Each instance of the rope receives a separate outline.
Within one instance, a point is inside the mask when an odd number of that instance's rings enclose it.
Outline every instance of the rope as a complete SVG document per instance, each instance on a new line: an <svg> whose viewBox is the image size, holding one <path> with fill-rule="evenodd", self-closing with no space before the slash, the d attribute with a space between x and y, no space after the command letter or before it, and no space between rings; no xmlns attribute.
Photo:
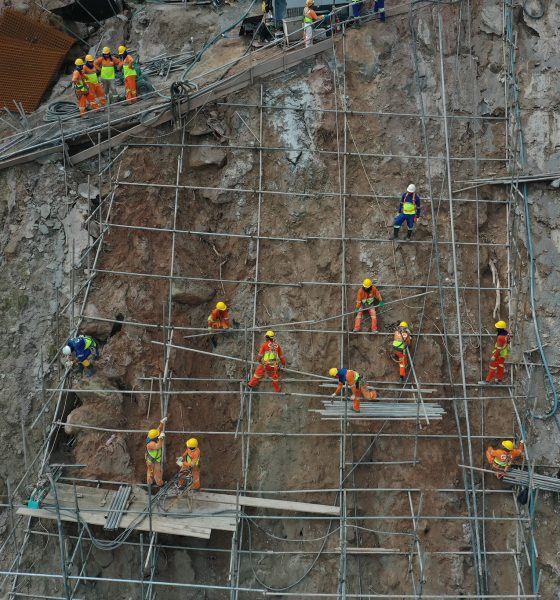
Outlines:
<svg viewBox="0 0 560 600"><path fill-rule="evenodd" d="M64 117L79 116L79 111L77 106L74 102L68 101L57 101L48 105L47 109L43 118L44 122L58 122L60 118Z"/></svg>

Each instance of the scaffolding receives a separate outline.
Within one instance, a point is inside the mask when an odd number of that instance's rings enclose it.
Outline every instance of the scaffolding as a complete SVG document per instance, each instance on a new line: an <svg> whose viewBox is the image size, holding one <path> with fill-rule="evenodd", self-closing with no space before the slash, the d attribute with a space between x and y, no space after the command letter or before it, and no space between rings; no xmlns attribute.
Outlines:
<svg viewBox="0 0 560 600"><path fill-rule="evenodd" d="M510 473L512 483L528 484L533 499L527 509L512 490L492 487L492 478L478 477L486 446L495 439L518 434L527 439L527 417L518 407L535 401L532 390L515 385L514 373L503 386L481 386L491 334L483 328L488 319L484 309L497 294L504 293L513 320L511 293L519 277L515 254L521 255L513 233L519 225L511 213L520 192L517 129L520 124L511 90L516 88L512 4L504 0L504 118L491 118L503 127L505 156L481 157L475 134L471 156L454 156L453 128L464 119L474 127L487 118L477 114L478 98L473 89L472 115L448 115L450 78L443 53L447 40L442 18L453 21L460 33L457 43L471 48L471 4L411 6L409 21L411 59L417 112L352 110L348 102L347 31L329 40L328 60L332 62L333 106L317 109L334 118L335 149L315 151L335 175L332 190L297 191L272 189L264 163L270 155L311 149L267 145L269 115L296 109L266 100L266 82L258 87L259 100L248 104L222 103L249 112L256 146L232 145L230 149L256 155L257 181L230 188L184 185L186 157L194 145L186 142L189 112L176 123L177 142L132 143L103 164L99 153L98 176L101 199L89 218L97 224L99 235L74 262L69 301L61 309L59 318L69 318L71 333L79 332L84 320L113 321L84 314L97 278L158 280L166 289L161 321L151 322L133 314L119 320L122 326L151 332L151 346L161 352L161 373L146 373L136 389L98 391L145 397L166 416L175 402L195 396L209 403L240 401L234 429L168 428L168 436L198 435L236 446L239 454L238 487L209 489L210 493L229 493L227 525L232 541L221 538L209 546L198 544L192 532L161 540L149 498L146 509L135 509L144 520L142 527L128 527L113 540L103 539L80 515L79 488L127 486L130 482L79 477L79 466L56 463L56 451L71 395L80 392L67 369L62 372L58 352L47 365L42 405L32 427L42 427L44 441L15 489L9 490L10 531L2 547L0 573L7 598L81 599L94 584L150 600L171 590L233 600L264 596L304 598L538 598L540 581L533 527L538 477L528 460L526 471ZM397 294L416 324L411 376L404 386L383 377L373 380L385 403L363 403L365 414L355 417L344 400L331 404L322 393L333 381L312 367L286 369L285 395L245 387L260 336L269 327L307 341L314 332L335 341L339 364L351 367L359 358L359 345L386 340L391 334L352 333L348 293L358 286L350 255L359 244L371 243L396 244L385 236L362 237L349 234L349 215L366 206L379 215L394 195L376 193L364 161L380 158L406 161L412 169L425 168L432 238L406 242L408 251L429 253L422 282L380 281L380 289ZM238 352L227 354L203 350L191 339L208 337L207 329L175 323L173 284L182 281L212 282L247 289L248 321L221 337L236 341ZM336 464L333 485L323 485L320 474L306 473L284 489L263 489L254 480L265 444L281 444L288 439L331 451L324 461ZM181 236L197 239L221 237L231 242L252 244L253 274L242 279L221 277L203 277L182 273L177 258ZM253 232L186 230L180 224L187 193L203 190L241 194L254 202ZM292 280L272 281L266 278L267 255L262 245L281 242L296 254L302 245L329 244L339 250L339 281L307 281L296 272ZM266 230L263 214L275 199L314 198L337 210L339 235L283 236ZM169 260L166 271L144 272L100 267L109 236L121 231L128 235L153 234L169 242ZM356 143L352 118L365 120L397 117L412 121L422 131L423 153L402 155L364 152ZM301 294L323 287L333 300L325 314L297 322L259 312L261 293L279 289ZM438 114L426 112L417 39L417 13L432 11L441 96ZM120 172L123 159L135 146L176 153L174 182L126 182ZM135 202L149 189L172 193L168 225L155 227L115 221L116 204ZM459 199L453 189L466 161L476 180L484 180L483 162L497 163L512 176L510 198L485 197L478 187ZM158 558L171 552L217 560L214 578L182 581L158 577ZM279 497L332 506L334 513L303 516L250 511L248 499ZM191 377L172 371L173 358L183 353L202 361L220 359L232 367L232 377ZM95 550L127 552L131 566L129 577L101 576L87 568ZM40 474L52 504L50 515L57 527L51 530L20 501ZM427 383L419 372L421 350L429 341L442 349L441 381ZM479 207L490 207L509 223L503 241L481 239ZM302 414L299 431L289 431L281 420L268 427L262 410L273 401ZM45 572L27 554L32 545L53 540L59 556L59 572ZM506 272L507 284L484 285L481 248L491 249ZM75 424L75 428L107 434L141 435L145 429ZM457 210L474 205L476 218L467 240L457 224ZM460 565L465 572L452 590L441 588L442 570ZM349 162L362 168L369 192L357 191L349 183ZM289 585L276 584L275 572L292 569L300 564ZM475 272L460 268L466 249L476 250ZM434 478L425 485L406 485L406 478L419 471ZM431 119L441 125L439 148L427 136ZM404 444L389 461L382 455L396 440ZM325 423L307 410L324 404ZM382 580L383 569L402 574L394 580ZM498 531L507 546L498 548L492 542ZM507 579L492 581L498 568L508 573ZM223 520L223 514L204 514L206 521ZM178 509L168 514L177 520L188 515ZM434 164L444 165L441 177L433 176ZM305 578L316 569L315 588ZM137 188L136 197L124 197L127 188ZM429 538L431 527L438 531L439 541ZM110 177L110 185L101 185L102 173ZM299 538L287 536L300 528Z"/></svg>

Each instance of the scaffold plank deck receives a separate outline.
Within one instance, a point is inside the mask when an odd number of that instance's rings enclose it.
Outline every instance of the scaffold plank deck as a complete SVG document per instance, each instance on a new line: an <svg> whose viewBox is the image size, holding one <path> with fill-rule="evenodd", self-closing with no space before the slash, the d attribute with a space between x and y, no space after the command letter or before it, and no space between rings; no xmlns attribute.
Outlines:
<svg viewBox="0 0 560 600"><path fill-rule="evenodd" d="M323 409L311 409L310 412L318 412L323 420L339 420L345 418L353 420L408 420L425 419L427 415L430 420L441 420L446 411L439 404L435 403L398 402L400 403L362 401L359 413L353 411L351 403L338 400L331 401L322 401Z"/></svg>

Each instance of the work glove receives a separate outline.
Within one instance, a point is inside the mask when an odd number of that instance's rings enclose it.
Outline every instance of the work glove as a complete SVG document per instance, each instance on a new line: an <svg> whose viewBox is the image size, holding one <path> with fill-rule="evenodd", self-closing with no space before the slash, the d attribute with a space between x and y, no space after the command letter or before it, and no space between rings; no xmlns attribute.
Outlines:
<svg viewBox="0 0 560 600"><path fill-rule="evenodd" d="M384 304L384 301L380 300L382 301L379 301L377 306L379 307L379 308L384 306L385 302Z"/></svg>
<svg viewBox="0 0 560 600"><path fill-rule="evenodd" d="M164 439L166 435L164 432L161 432L158 437L161 439Z"/></svg>
<svg viewBox="0 0 560 600"><path fill-rule="evenodd" d="M338 393L337 395L337 392L333 392L335 393L331 394L331 397L337 397Z"/></svg>
<svg viewBox="0 0 560 600"><path fill-rule="evenodd" d="M166 417L162 418L160 422L162 423L166 423L168 419L167 415Z"/></svg>
<svg viewBox="0 0 560 600"><path fill-rule="evenodd" d="M414 217L414 223L416 223L418 221L418 217Z"/></svg>

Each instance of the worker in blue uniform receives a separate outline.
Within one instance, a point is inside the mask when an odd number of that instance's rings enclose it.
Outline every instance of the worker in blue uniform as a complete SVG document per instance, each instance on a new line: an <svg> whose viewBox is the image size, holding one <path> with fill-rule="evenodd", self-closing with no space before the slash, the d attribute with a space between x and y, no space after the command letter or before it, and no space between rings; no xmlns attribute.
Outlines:
<svg viewBox="0 0 560 600"><path fill-rule="evenodd" d="M63 355L69 357L72 362L81 366L81 368L88 368L90 373L94 373L93 361L99 359L99 346L97 342L93 337L86 335L81 335L68 339L68 340L62 351ZM72 354L74 354L74 359L70 358Z"/></svg>
<svg viewBox="0 0 560 600"><path fill-rule="evenodd" d="M421 214L421 198L416 192L416 187L413 183L407 187L407 191L402 195L399 207L399 212L394 221L394 231L393 238L396 239L399 237L399 231L402 224L406 221L408 230L407 233L407 239L411 238L414 225Z"/></svg>

